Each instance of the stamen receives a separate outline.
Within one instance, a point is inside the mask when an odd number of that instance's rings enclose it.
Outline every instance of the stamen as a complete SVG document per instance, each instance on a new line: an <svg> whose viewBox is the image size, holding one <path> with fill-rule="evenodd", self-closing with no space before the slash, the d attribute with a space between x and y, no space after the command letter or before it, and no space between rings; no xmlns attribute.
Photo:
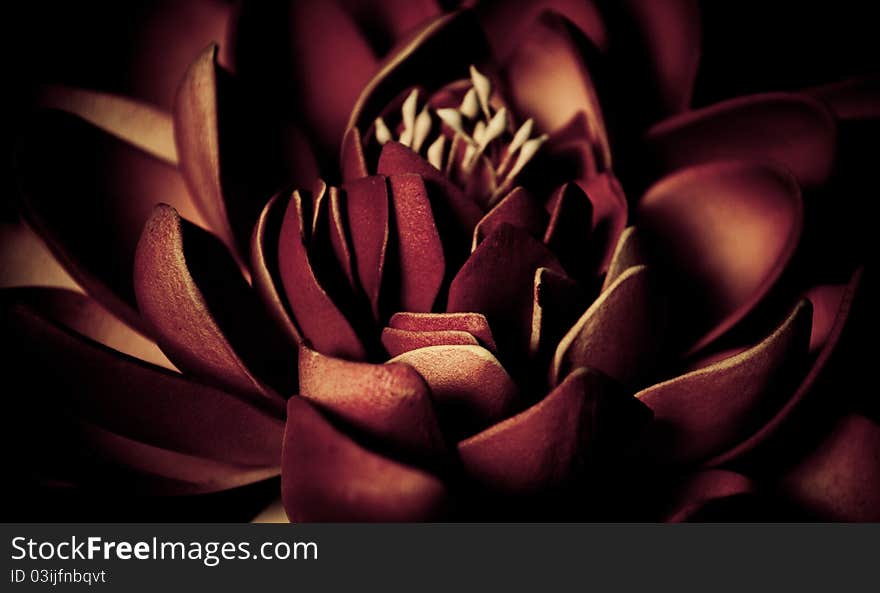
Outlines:
<svg viewBox="0 0 880 593"><path fill-rule="evenodd" d="M432 120L427 104L419 114L415 121L412 145L412 150L418 153L430 133L432 125Z"/></svg>
<svg viewBox="0 0 880 593"><path fill-rule="evenodd" d="M418 96L418 89L413 89L404 102L401 110L404 129L400 137L400 143L406 146L410 146L413 140Z"/></svg>
<svg viewBox="0 0 880 593"><path fill-rule="evenodd" d="M471 64L470 73L473 87L476 91L480 106L486 119L490 119L491 115L489 107L489 99L491 95L491 81L481 73Z"/></svg>
<svg viewBox="0 0 880 593"><path fill-rule="evenodd" d="M439 118L451 128L455 131L457 135L461 137L470 144L476 144L472 138L464 129L460 113L458 110L450 108L441 108L436 111Z"/></svg>
<svg viewBox="0 0 880 593"><path fill-rule="evenodd" d="M443 171L443 157L446 140L445 136L441 134L437 138L429 147L427 150L427 158L429 163L439 170Z"/></svg>
<svg viewBox="0 0 880 593"><path fill-rule="evenodd" d="M383 119L380 117L375 120L375 130L376 140L382 145L390 141L393 137L389 129Z"/></svg>
<svg viewBox="0 0 880 593"><path fill-rule="evenodd" d="M479 102L477 96L476 90L473 87L468 90L463 99L459 108L459 111L469 119L474 119L479 112L480 108Z"/></svg>

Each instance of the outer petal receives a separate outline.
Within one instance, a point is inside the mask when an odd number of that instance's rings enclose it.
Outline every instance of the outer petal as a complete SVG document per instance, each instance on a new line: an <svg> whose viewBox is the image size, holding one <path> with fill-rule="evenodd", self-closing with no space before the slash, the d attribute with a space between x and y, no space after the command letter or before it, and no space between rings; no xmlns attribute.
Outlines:
<svg viewBox="0 0 880 593"><path fill-rule="evenodd" d="M602 287L602 291L606 290L625 271L630 268L645 264L646 260L636 227L627 227L620 236L612 255Z"/></svg>
<svg viewBox="0 0 880 593"><path fill-rule="evenodd" d="M831 433L815 450L803 459L782 478L780 486L784 494L818 516L821 520L840 521L880 521L880 425L864 416L849 415L839 421Z"/></svg>
<svg viewBox="0 0 880 593"><path fill-rule="evenodd" d="M758 345L738 355L642 390L635 395L654 410L656 419L646 450L652 458L679 463L704 459L725 449L751 431L782 405L781 398L792 388L803 372L809 338L811 306L803 300L780 327Z"/></svg>
<svg viewBox="0 0 880 593"><path fill-rule="evenodd" d="M297 396L288 400L288 418L283 447L282 494L285 508L291 521L380 521L384 522L425 521L437 518L444 513L447 496L446 488L437 478L420 469L402 464L358 444L335 427L310 405Z"/></svg>
<svg viewBox="0 0 880 593"><path fill-rule="evenodd" d="M390 209L387 180L380 176L358 179L345 185L347 200L347 223L355 255L355 262L360 286L366 295L369 302L375 319L379 318L379 304L390 234Z"/></svg>
<svg viewBox="0 0 880 593"><path fill-rule="evenodd" d="M450 331L465 332L475 337L480 343L484 347L495 353L497 347L486 317L478 313L425 313L397 312L389 320L389 328L424 333Z"/></svg>
<svg viewBox="0 0 880 593"><path fill-rule="evenodd" d="M589 256L590 237L593 215L592 203L578 184L568 183L559 188L551 199L553 205L543 241L557 256L563 266L571 277L584 281L595 271L589 268L593 262Z"/></svg>
<svg viewBox="0 0 880 593"><path fill-rule="evenodd" d="M791 177L773 168L745 162L719 162L686 169L664 179L649 189L640 202L637 214L638 225L644 230L651 249L661 257L670 269L671 277L677 278L675 305L688 314L675 317L690 320L680 333L686 341L691 335L697 342L692 351L709 343L743 318L769 290L788 263L800 238L803 217L800 191Z"/></svg>
<svg viewBox="0 0 880 593"><path fill-rule="evenodd" d="M755 491L755 485L745 476L734 472L723 470L709 470L695 475L684 483L677 494L677 499L663 519L668 522L683 522L696 515L709 504L728 498L751 493Z"/></svg>
<svg viewBox="0 0 880 593"><path fill-rule="evenodd" d="M182 180L174 167L109 135L75 115L52 110L38 112L27 131L19 156L25 215L59 260L83 288L97 300L132 326L142 328L143 324L136 310L131 274L135 248L140 231L156 203L164 201L181 208L182 212L192 212L192 206ZM154 117L156 112L147 110L144 117Z"/></svg>
<svg viewBox="0 0 880 593"><path fill-rule="evenodd" d="M51 286L73 290L82 291L74 279L70 276L36 233L23 223L1 222L0 227L0 288L24 286Z"/></svg>
<svg viewBox="0 0 880 593"><path fill-rule="evenodd" d="M729 100L709 107L689 112L659 123L647 132L646 139L650 162L655 163L659 174L706 162L728 159L744 159L766 161L791 171L799 184L809 187L821 185L831 175L836 143L836 127L832 116L820 102L806 96L776 93L750 96Z"/></svg>
<svg viewBox="0 0 880 593"><path fill-rule="evenodd" d="M439 409L444 430L455 433L471 433L503 418L512 412L518 400L519 393L516 385L495 357L481 346L433 346L410 351L391 359L390 363L403 362L415 368L428 384Z"/></svg>
<svg viewBox="0 0 880 593"><path fill-rule="evenodd" d="M280 403L278 397L264 382L269 382L288 394L295 386L294 353L284 349L268 319L264 318L256 297L239 273L231 258L216 238L180 219L179 215L170 206L158 206L142 233L135 259L135 287L141 311L157 334L163 351L185 372L258 397L266 403L276 406Z"/></svg>
<svg viewBox="0 0 880 593"><path fill-rule="evenodd" d="M419 374L408 365L392 363L381 365L345 361L328 357L305 348L301 352L299 364L300 374L300 388L302 396L366 433L411 455L434 457L445 451L445 444L441 435L433 409L428 386Z"/></svg>
<svg viewBox="0 0 880 593"><path fill-rule="evenodd" d="M389 355L393 357L415 349L432 346L451 345L469 345L480 346L478 341L472 334L462 331L449 330L435 331L411 331L387 327L382 330L381 341Z"/></svg>
<svg viewBox="0 0 880 593"><path fill-rule="evenodd" d="M585 369L579 369L572 373L544 399L530 408L459 443L459 453L466 472L472 478L491 489L519 495L561 487L580 478L590 458L601 452L603 439L611 437L619 442L627 440L622 434L633 436L651 417L650 410L630 396L617 392L617 388L602 374Z"/></svg>
<svg viewBox="0 0 880 593"><path fill-rule="evenodd" d="M650 377L657 364L664 345L663 327L665 318L662 297L653 291L648 270L644 265L627 270L588 308L559 343L552 364L552 383L557 384L569 373L579 367L589 367L599 370L627 386L637 386Z"/></svg>

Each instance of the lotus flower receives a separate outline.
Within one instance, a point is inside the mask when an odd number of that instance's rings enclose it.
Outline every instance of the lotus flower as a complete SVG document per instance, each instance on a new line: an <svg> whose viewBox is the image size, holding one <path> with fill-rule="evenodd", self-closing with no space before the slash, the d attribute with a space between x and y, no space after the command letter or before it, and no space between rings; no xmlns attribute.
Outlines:
<svg viewBox="0 0 880 593"><path fill-rule="evenodd" d="M799 92L745 96L690 110L701 28L692 3L489 2L444 13L431 3L387 2L370 7L344 2L245 3L231 22L229 45L212 44L193 59L178 85L171 114L121 96L66 87L45 88L19 151L23 213L52 255L29 235L27 267L42 257L66 286L4 289L4 341L10 344L8 373L26 378L30 397L15 410L33 446L20 464L41 487L149 495L141 504L200 502L209 494L279 496L290 521L486 519L666 520L752 518L880 519L880 427L859 400L841 395L854 379L841 369L861 356L857 322L867 276L851 252L826 250L827 194L853 182L843 158L850 129L878 115L876 83L866 79Z"/></svg>

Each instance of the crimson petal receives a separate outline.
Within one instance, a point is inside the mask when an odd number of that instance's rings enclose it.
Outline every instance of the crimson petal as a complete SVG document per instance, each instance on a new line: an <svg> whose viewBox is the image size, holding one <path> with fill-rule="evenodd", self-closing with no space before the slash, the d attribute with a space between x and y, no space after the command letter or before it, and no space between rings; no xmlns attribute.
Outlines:
<svg viewBox="0 0 880 593"><path fill-rule="evenodd" d="M524 494L556 488L577 479L591 457L598 453L600 436L614 435L619 438L621 433L635 434L651 416L650 410L631 396L623 394L602 374L586 369L579 369L572 373L544 399L528 409L489 428L459 443L458 450L465 470L470 477L493 489L514 494Z"/></svg>
<svg viewBox="0 0 880 593"><path fill-rule="evenodd" d="M259 304L257 298L238 271L230 255L215 237L183 220L171 206L159 205L145 227L136 252L134 268L135 288L141 312L155 332L161 348L180 369L208 381L252 395L273 406L281 405L278 396L266 383L288 393L294 389L296 378L293 362L296 351L285 349Z"/></svg>
<svg viewBox="0 0 880 593"><path fill-rule="evenodd" d="M836 144L836 127L833 117L820 102L807 96L774 93L732 99L712 106L682 114L659 123L646 132L646 141L651 163L656 163L656 173L661 174L685 167L718 160L735 159L749 159L769 162L791 171L799 184L810 188L823 184L831 174Z"/></svg>
<svg viewBox="0 0 880 593"><path fill-rule="evenodd" d="M779 327L761 343L738 355L647 388L635 395L655 411L655 421L645 449L652 458L678 463L701 460L720 452L751 432L783 404L780 400L795 384L803 370L809 341L811 305L803 300Z"/></svg>
<svg viewBox="0 0 880 593"><path fill-rule="evenodd" d="M496 354L497 347L485 315L477 313L426 313L398 312L393 315L389 321L389 328L418 332L425 332L429 333L447 331L466 332L475 337L482 346Z"/></svg>
<svg viewBox="0 0 880 593"><path fill-rule="evenodd" d="M535 237L541 237L545 231L548 219L548 214L534 198L522 187L516 187L507 194L490 210L481 218L474 230L472 246L472 252L482 240L496 229L500 224L505 223L521 228Z"/></svg>
<svg viewBox="0 0 880 593"><path fill-rule="evenodd" d="M645 264L645 259L641 242L636 227L629 227L624 230L619 239L612 255L602 287L602 291L606 290L623 272L630 268Z"/></svg>
<svg viewBox="0 0 880 593"><path fill-rule="evenodd" d="M387 327L382 330L381 341L389 355L393 357L415 349L431 346L446 345L480 345L477 339L468 332L451 330L433 331L411 331Z"/></svg>
<svg viewBox="0 0 880 593"><path fill-rule="evenodd" d="M683 344L695 351L724 333L746 315L770 289L788 263L799 240L803 223L803 209L799 187L790 175L762 164L735 161L711 163L686 169L665 178L648 190L638 206L637 221L651 247L669 268L670 278L677 278L675 303L688 314L679 317L689 320L680 333L684 340L693 339L697 344Z"/></svg>
<svg viewBox="0 0 880 593"><path fill-rule="evenodd" d="M292 397L288 402L288 418L284 438L282 466L282 497L286 511L292 522L313 521L378 521L382 522L425 521L444 515L448 495L444 484L427 472L395 461L360 445L335 427L302 398Z"/></svg>
<svg viewBox="0 0 880 593"><path fill-rule="evenodd" d="M686 521L698 513L708 504L722 499L751 493L755 491L755 485L747 477L732 471L722 470L708 470L694 475L683 484L677 493L677 499L665 516L663 521L676 523Z"/></svg>
<svg viewBox="0 0 880 593"><path fill-rule="evenodd" d="M588 255L590 242L590 232L593 216L593 207L586 194L577 183L568 183L558 188L550 199L552 204L550 219L542 241L554 252L565 269L572 277L582 281L588 279L593 271L590 269L591 261Z"/></svg>
<svg viewBox="0 0 880 593"><path fill-rule="evenodd" d="M359 284L366 294L375 319L379 318L379 302L390 232L388 187L386 179L380 176L366 177L345 184L347 213L347 224L352 241Z"/></svg>

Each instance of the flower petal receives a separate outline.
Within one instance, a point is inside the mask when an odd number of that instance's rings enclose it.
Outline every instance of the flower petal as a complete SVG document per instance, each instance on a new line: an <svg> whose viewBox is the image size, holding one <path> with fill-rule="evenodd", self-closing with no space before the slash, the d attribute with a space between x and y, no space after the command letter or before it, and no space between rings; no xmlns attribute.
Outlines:
<svg viewBox="0 0 880 593"><path fill-rule="evenodd" d="M546 247L522 230L507 224L502 224L481 243L461 268L451 283L447 308L447 312L473 312L485 315L504 357L511 357L516 360L524 360L529 345L534 276L537 269L544 266L562 274L562 269L553 255Z"/></svg>
<svg viewBox="0 0 880 593"><path fill-rule="evenodd" d="M446 488L437 478L420 469L402 464L358 444L335 427L302 398L292 397L288 402L288 418L284 438L282 476L282 496L287 514L292 522L315 521L379 521L383 522L424 521L435 519L444 514L447 496Z"/></svg>
<svg viewBox="0 0 880 593"><path fill-rule="evenodd" d="M325 356L305 348L301 350L299 365L301 397L309 400L366 433L409 454L430 457L445 453L446 446L440 433L427 384L415 370L404 364L375 364L350 362Z"/></svg>
<svg viewBox="0 0 880 593"><path fill-rule="evenodd" d="M155 332L161 348L180 369L204 380L246 393L269 405L278 406L281 400L268 384L275 386L284 393L291 393L296 385L296 373L292 368L295 352L285 348L259 304L256 296L240 274L230 255L215 237L181 219L173 207L159 205L145 227L135 256L134 272L136 293L141 312Z"/></svg>
<svg viewBox="0 0 880 593"><path fill-rule="evenodd" d="M554 349L584 309L584 296L583 291L574 280L563 274L544 267L536 269L534 280L533 298L529 355L531 359L538 359L540 363L549 363Z"/></svg>
<svg viewBox="0 0 880 593"><path fill-rule="evenodd" d="M522 187L516 187L506 195L490 210L482 217L474 229L473 239L471 251L475 250L478 244L501 224L506 223L520 228L537 238L542 237L547 225L548 215L540 203L536 200Z"/></svg>
<svg viewBox="0 0 880 593"><path fill-rule="evenodd" d="M744 159L765 161L789 170L800 185L813 187L823 184L831 175L836 143L836 127L832 116L820 102L803 95L773 93L736 98L674 117L657 124L646 133L646 143L650 162L655 163L657 175L693 165L727 159Z"/></svg>
<svg viewBox="0 0 880 593"><path fill-rule="evenodd" d="M53 110L44 110L37 113L27 129L19 155L24 212L29 222L70 274L89 294L131 326L140 329L145 327L136 308L131 272L135 249L140 232L156 204L163 200L186 212L193 208L182 179L174 167L102 131L75 115Z"/></svg>
<svg viewBox="0 0 880 593"><path fill-rule="evenodd" d="M745 316L770 289L788 263L800 238L803 216L800 192L794 180L789 175L767 166L743 162L717 162L686 169L665 178L648 190L639 204L637 218L639 227L646 232L645 238L670 269L670 277L678 278L675 303L686 314L675 317L689 320L680 333L682 338L696 340L691 353L721 335Z"/></svg>
<svg viewBox="0 0 880 593"><path fill-rule="evenodd" d="M399 289L398 310L418 312L430 312L445 277L445 262L443 248L426 189L421 177L415 173L389 176L388 182L391 191L396 237L396 248Z"/></svg>
<svg viewBox="0 0 880 593"><path fill-rule="evenodd" d="M543 237L544 244L554 252L569 275L576 279L584 281L590 278L594 271L590 269L591 260L588 254L591 240L590 233L593 216L592 204L580 186L575 183L567 183L556 190L550 199L552 204L550 219Z"/></svg>
<svg viewBox="0 0 880 593"><path fill-rule="evenodd" d="M382 176L366 177L345 184L347 213L347 223L355 254L355 260L359 282L369 301L375 319L379 319L379 305L390 232L388 181Z"/></svg>
<svg viewBox="0 0 880 593"><path fill-rule="evenodd" d="M477 313L427 313L397 312L389 319L389 328L418 332L440 332L447 331L466 332L475 337L481 345L496 354L497 347L485 315Z"/></svg>
<svg viewBox="0 0 880 593"><path fill-rule="evenodd" d="M765 449L762 445L776 441L791 441L786 438L784 428L796 424L796 411L804 406L806 399L815 392L823 393L817 386L820 377L827 375L824 371L838 351L846 330L852 332L853 325L850 321L857 297L865 292L859 290L863 271L859 269L853 274L841 297L834 315L833 322L809 371L788 400L759 430L735 446L706 462L706 465L715 466L728 463L750 455L753 450L761 451ZM813 325L810 336L811 355L816 339L816 324L824 325L825 321L817 321L817 316L824 317L828 313L818 310L827 307L816 300L810 300L813 304ZM846 356L844 351L837 357ZM819 402L822 407L826 404Z"/></svg>
<svg viewBox="0 0 880 593"><path fill-rule="evenodd" d="M602 437L620 439L623 432L633 436L651 417L651 411L635 399L622 393L602 374L586 369L579 369L572 373L543 400L524 411L495 425L459 443L458 449L466 474L491 489L513 494L524 494L552 489L568 484L580 477L590 459L602 450Z"/></svg>
<svg viewBox="0 0 880 593"><path fill-rule="evenodd" d="M413 331L387 327L382 330L381 341L389 355L393 357L415 349L432 346L445 345L480 345L477 339L468 332L451 330L433 331Z"/></svg>
<svg viewBox="0 0 880 593"><path fill-rule="evenodd" d="M665 516L663 521L676 523L686 521L697 514L709 504L723 499L753 493L756 487L749 478L735 472L724 470L709 470L696 474L684 483L677 493L677 499Z"/></svg>
<svg viewBox="0 0 880 593"><path fill-rule="evenodd" d="M286 136L285 142L296 143L300 138L297 131L279 121L265 122L263 118L268 117L258 108L248 108L235 80L217 62L217 45L211 45L202 52L187 71L175 100L174 129L181 170L199 209L219 236L238 258L238 250L245 245L265 199L288 182L310 182L316 173L308 147L302 142L293 149L295 155L290 163L279 162L287 153L277 136Z"/></svg>
<svg viewBox="0 0 880 593"><path fill-rule="evenodd" d="M656 418L645 449L652 458L677 463L700 460L722 451L753 430L782 405L781 398L793 387L803 371L809 339L811 307L807 301L801 301L788 318L766 339L747 351L709 366L652 386L635 395L653 409Z"/></svg>
<svg viewBox="0 0 880 593"><path fill-rule="evenodd" d="M42 397L12 401L13 405L27 407L48 406L61 415L74 413L80 418L115 434L163 449L237 465L272 467L279 465L282 422L239 397L202 384L180 375L121 354L54 323L30 306L20 304L5 310L3 340L7 356L9 379L28 386ZM54 446L64 446L49 437Z"/></svg>
<svg viewBox="0 0 880 593"><path fill-rule="evenodd" d="M603 292L625 271L630 268L645 264L645 259L638 233L636 227L626 227L618 240L610 261L602 288Z"/></svg>
<svg viewBox="0 0 880 593"><path fill-rule="evenodd" d="M831 109L837 118L844 120L855 120L876 119L880 118L880 77L876 74L810 89L806 93L820 100Z"/></svg>
<svg viewBox="0 0 880 593"><path fill-rule="evenodd" d="M589 71L577 43L590 43L575 31L570 22L563 17L552 13L544 13L532 27L528 35L519 40L516 50L504 70L504 77L509 90L509 96L517 112L534 118L537 128L549 134L565 126L581 113L585 114L590 143L597 148L600 157L600 169L604 170L611 167L611 153L601 107Z"/></svg>
<svg viewBox="0 0 880 593"><path fill-rule="evenodd" d="M409 351L391 359L391 363L401 362L412 366L427 381L438 407L442 426L445 431L456 433L472 433L509 415L518 401L519 393L517 387L498 360L487 350L479 346L444 345L428 347Z"/></svg>
<svg viewBox="0 0 880 593"><path fill-rule="evenodd" d="M580 186L587 195L593 207L593 221L592 225L593 249L596 253L599 271L604 272L608 269L613 251L627 223L628 209L626 197L620 184L612 172L605 172L586 181L579 182Z"/></svg>
<svg viewBox="0 0 880 593"><path fill-rule="evenodd" d="M153 341L129 327L96 302L82 293L64 289L28 287L4 290L1 294L4 300L21 304L39 313L42 317L103 345L138 359L173 371L177 370Z"/></svg>
<svg viewBox="0 0 880 593"><path fill-rule="evenodd" d="M358 128L349 128L343 139L341 160L342 178L345 183L350 183L369 175L363 148L363 143L361 135Z"/></svg>
<svg viewBox="0 0 880 593"><path fill-rule="evenodd" d="M604 292L593 303L560 341L553 359L552 384L558 384L569 373L579 367L589 367L601 371L626 386L636 386L649 378L658 363L664 341L662 327L665 318L661 296L653 292L648 270L644 265L627 270Z"/></svg>
<svg viewBox="0 0 880 593"><path fill-rule="evenodd" d="M49 286L78 291L83 290L66 271L38 235L24 223L0 222L0 288L27 286Z"/></svg>
<svg viewBox="0 0 880 593"><path fill-rule="evenodd" d="M300 346L303 337L294 322L280 282L278 258L278 245L286 204L281 194L276 194L266 204L258 219L251 238L250 261L254 290L260 298L267 312L284 334L290 345Z"/></svg>
<svg viewBox="0 0 880 593"><path fill-rule="evenodd" d="M296 190L287 204L278 244L278 259L279 273L284 290L297 324L312 347L325 354L355 359L364 359L367 353L351 324L339 310L317 279L309 258L306 242L310 226L308 222L309 216L304 210L305 202Z"/></svg>
<svg viewBox="0 0 880 593"><path fill-rule="evenodd" d="M857 415L848 415L839 421L824 441L781 478L781 490L785 495L816 515L820 519L826 521L871 522L880 521L880 426L869 418Z"/></svg>

